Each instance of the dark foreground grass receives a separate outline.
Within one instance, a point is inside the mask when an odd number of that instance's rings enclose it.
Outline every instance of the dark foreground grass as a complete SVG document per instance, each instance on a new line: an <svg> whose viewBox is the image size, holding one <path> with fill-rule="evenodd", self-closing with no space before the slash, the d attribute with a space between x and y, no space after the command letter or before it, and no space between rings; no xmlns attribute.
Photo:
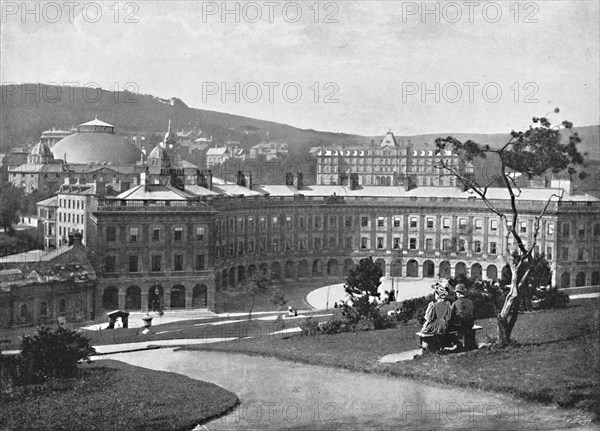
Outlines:
<svg viewBox="0 0 600 431"><path fill-rule="evenodd" d="M598 324L600 300L574 300L567 309L520 314L514 333L515 345L505 348L486 348L462 354L428 355L414 360L382 365L377 360L386 355L418 348L418 339L414 333L421 327L415 323L388 330L327 335L260 338L208 345L185 347L190 350L212 350L269 356L311 364L345 368L354 371L399 376L512 394L528 400L554 404L568 408L580 408L597 414L600 407L600 349ZM497 334L495 318L476 322L485 328L478 336L479 342Z"/></svg>
<svg viewBox="0 0 600 431"><path fill-rule="evenodd" d="M18 386L10 389L1 388L0 429L5 430L153 430L189 430L234 408L239 401L236 395L213 384L195 380L178 374L148 370L114 361L105 360L82 366L79 378L54 380L38 385Z"/></svg>

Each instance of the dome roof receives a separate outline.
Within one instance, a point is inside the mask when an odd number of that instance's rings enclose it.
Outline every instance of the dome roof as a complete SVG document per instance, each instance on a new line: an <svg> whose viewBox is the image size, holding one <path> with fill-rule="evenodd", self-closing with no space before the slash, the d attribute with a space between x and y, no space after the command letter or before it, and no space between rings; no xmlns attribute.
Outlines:
<svg viewBox="0 0 600 431"><path fill-rule="evenodd" d="M49 147L45 143L39 142L39 143L35 145L32 149L30 154L33 155L48 156L52 156L52 152Z"/></svg>
<svg viewBox="0 0 600 431"><path fill-rule="evenodd" d="M133 164L140 160L141 155L141 151L132 144L126 141L124 137L112 133L104 132L79 132L64 138L56 143L53 147L52 151L57 159L64 159L68 163L101 163L124 164Z"/></svg>

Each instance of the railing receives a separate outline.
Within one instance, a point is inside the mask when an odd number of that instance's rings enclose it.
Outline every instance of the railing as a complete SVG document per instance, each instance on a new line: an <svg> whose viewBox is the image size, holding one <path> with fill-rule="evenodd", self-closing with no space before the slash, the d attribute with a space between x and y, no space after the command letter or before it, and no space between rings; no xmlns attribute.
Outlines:
<svg viewBox="0 0 600 431"><path fill-rule="evenodd" d="M243 207L262 206L266 204L283 202L290 203L301 201L305 204L327 202L345 204L357 204L375 202L379 205L404 205L432 207L440 206L440 198L444 207L455 207L464 208L466 202L469 206L486 207L481 199L472 196L456 198L445 196L440 197L426 196L334 196L305 196L301 192L297 195L291 196L271 196L267 195L255 196L204 196L186 200L135 200L113 199L107 198L98 200L98 207L196 207L210 206L219 207ZM587 208L595 210L600 206L600 201L584 201L578 202L552 201L547 211L556 211L559 207L563 209L576 208L580 209ZM520 210L540 210L546 202L545 200L518 200L517 205ZM500 208L508 208L510 200L492 199L488 202L493 206Z"/></svg>

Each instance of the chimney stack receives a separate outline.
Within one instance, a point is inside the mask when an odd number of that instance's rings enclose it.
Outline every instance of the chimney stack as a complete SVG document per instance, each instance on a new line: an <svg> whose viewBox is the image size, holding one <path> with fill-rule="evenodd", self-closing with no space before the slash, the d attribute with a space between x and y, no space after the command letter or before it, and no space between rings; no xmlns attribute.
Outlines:
<svg viewBox="0 0 600 431"><path fill-rule="evenodd" d="M302 172L298 172L296 176L296 181L294 185L295 185L296 189L300 190L303 186L303 174Z"/></svg>
<svg viewBox="0 0 600 431"><path fill-rule="evenodd" d="M294 177L293 173L287 172L285 178L285 185L288 186L293 186L294 184Z"/></svg>
<svg viewBox="0 0 600 431"><path fill-rule="evenodd" d="M237 173L236 184L239 186L245 187L246 185L246 179L242 171L238 169Z"/></svg>
<svg viewBox="0 0 600 431"><path fill-rule="evenodd" d="M351 190L355 190L358 189L359 185L359 180L358 173L351 173L350 176L350 188Z"/></svg>

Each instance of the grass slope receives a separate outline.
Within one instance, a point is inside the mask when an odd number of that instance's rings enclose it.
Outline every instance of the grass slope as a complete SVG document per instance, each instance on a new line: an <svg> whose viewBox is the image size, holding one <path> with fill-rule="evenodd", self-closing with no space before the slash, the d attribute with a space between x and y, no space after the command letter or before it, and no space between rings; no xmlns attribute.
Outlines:
<svg viewBox="0 0 600 431"><path fill-rule="evenodd" d="M79 378L49 381L44 384L12 388L13 391L1 390L0 429L5 430L153 430L189 430L234 408L239 401L236 395L215 385L172 373L154 371L131 366L120 362L103 360L91 365L83 365Z"/></svg>
<svg viewBox="0 0 600 431"><path fill-rule="evenodd" d="M598 413L600 406L600 351L598 323L600 300L576 300L565 310L552 310L521 314L517 322L513 337L519 345L503 349L486 349L460 354L426 356L420 359L392 364L381 364L377 360L385 355L418 348L418 338L414 335L420 326L415 323L388 330L315 336L269 337L190 347L185 349L211 350L269 356L310 364L344 368L353 371L399 376L514 394L528 400L554 403L564 407L577 407ZM497 334L495 319L477 321L485 328L478 337L480 341Z"/></svg>

